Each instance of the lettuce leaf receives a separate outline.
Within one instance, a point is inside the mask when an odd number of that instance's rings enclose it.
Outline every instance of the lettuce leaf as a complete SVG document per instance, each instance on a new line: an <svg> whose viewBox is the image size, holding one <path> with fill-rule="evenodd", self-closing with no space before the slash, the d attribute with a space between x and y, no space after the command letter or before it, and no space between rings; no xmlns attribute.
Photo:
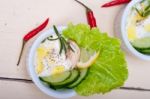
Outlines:
<svg viewBox="0 0 150 99"><path fill-rule="evenodd" d="M75 89L75 90L78 94L83 96L87 96L100 93L105 93L110 91L123 85L128 76L128 73L127 66L124 54L120 48L120 41L116 38L109 37L106 33L101 33L98 28L89 29L91 28L87 25L83 24L72 25L74 24L69 24L67 30L66 28L63 32L63 36L66 38L74 40L80 46L78 47L82 47L88 50L100 51L100 54L98 58L95 63L90 66L89 71L87 76Z"/></svg>

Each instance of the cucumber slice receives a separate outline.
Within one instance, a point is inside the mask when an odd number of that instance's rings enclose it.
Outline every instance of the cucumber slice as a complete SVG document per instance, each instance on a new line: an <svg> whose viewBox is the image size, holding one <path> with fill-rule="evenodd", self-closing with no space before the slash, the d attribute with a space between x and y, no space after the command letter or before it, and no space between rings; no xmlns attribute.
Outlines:
<svg viewBox="0 0 150 99"><path fill-rule="evenodd" d="M144 49L139 51L141 52L141 53L150 55L150 49Z"/></svg>
<svg viewBox="0 0 150 99"><path fill-rule="evenodd" d="M45 82L50 83L56 83L61 82L65 80L70 77L71 73L70 71L66 71L66 72L61 73L49 76L41 77L39 77L39 79Z"/></svg>
<svg viewBox="0 0 150 99"><path fill-rule="evenodd" d="M68 85L67 88L73 88L77 86L79 84L80 84L81 81L86 77L88 70L88 68L84 69L81 69L80 71L80 75L78 79L74 82L73 83Z"/></svg>
<svg viewBox="0 0 150 99"><path fill-rule="evenodd" d="M49 84L54 87L52 88L58 89L67 87L64 85L67 85L73 82L77 79L79 75L79 71L77 70L72 70L71 72L71 76L67 79L65 81L54 83Z"/></svg>
<svg viewBox="0 0 150 99"><path fill-rule="evenodd" d="M131 42L131 43L135 48L140 49L145 49L150 48L150 37L144 37L146 38L137 39Z"/></svg>

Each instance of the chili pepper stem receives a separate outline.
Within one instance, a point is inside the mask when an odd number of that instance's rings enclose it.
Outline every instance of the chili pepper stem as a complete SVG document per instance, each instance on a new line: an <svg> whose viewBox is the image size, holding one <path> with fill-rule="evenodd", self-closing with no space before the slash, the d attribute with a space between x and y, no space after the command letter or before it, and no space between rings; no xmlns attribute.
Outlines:
<svg viewBox="0 0 150 99"><path fill-rule="evenodd" d="M87 12L90 11L91 11L91 9L81 2L77 0L74 0L77 2L82 5L82 6L86 8Z"/></svg>
<svg viewBox="0 0 150 99"><path fill-rule="evenodd" d="M96 19L95 18L92 10L84 4L81 2L77 0L75 0L75 1L84 7L85 7L86 11L87 20L89 25L91 28L96 27L97 27L96 23Z"/></svg>
<svg viewBox="0 0 150 99"><path fill-rule="evenodd" d="M23 38L23 42L21 50L17 64L17 67L19 65L23 51L25 44L25 43L37 34L44 29L47 25L49 21L49 18L47 18L43 23L36 28L26 34Z"/></svg>
<svg viewBox="0 0 150 99"><path fill-rule="evenodd" d="M19 58L17 63L17 67L19 65L23 51L24 47L26 43L27 42L23 40L22 45L21 52L20 50Z"/></svg>

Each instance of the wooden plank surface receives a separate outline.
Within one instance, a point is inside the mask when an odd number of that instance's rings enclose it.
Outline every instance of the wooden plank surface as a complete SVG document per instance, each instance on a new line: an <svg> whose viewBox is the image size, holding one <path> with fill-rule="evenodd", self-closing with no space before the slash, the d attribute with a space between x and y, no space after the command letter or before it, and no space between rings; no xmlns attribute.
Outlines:
<svg viewBox="0 0 150 99"><path fill-rule="evenodd" d="M1 94L0 95L0 99L12 99L10 98L17 99L55 99L55 98L48 96L43 93L39 90L37 88L33 83L28 83L12 81L0 81L1 91L0 89ZM133 91L117 89L118 90L114 90L110 93L102 95L103 94L91 96L87 98L87 97L76 96L69 99L148 99L150 98L150 94L149 92L141 91Z"/></svg>
<svg viewBox="0 0 150 99"><path fill-rule="evenodd" d="M42 22L48 17L50 17L50 22L48 26L45 30L49 29L53 24L60 25L66 25L70 22L75 23L86 23L86 18L84 8L83 8L73 0L0 0L0 57L0 67L1 65L0 73L0 77L18 78L25 79L30 79L26 67L25 60L31 45L35 38L34 38L26 45L21 62L20 66L18 68L16 65L20 50L22 42L22 37L30 30L38 25ZM134 57L126 53L126 58L128 63L129 73L129 78L124 86L131 87L138 87L150 89L150 62L141 60ZM98 25L101 31L106 32L111 36L115 34L114 32L115 18L118 12L126 6L118 6L105 9L100 7L101 4L111 0L80 0L94 10ZM13 96L15 98L28 98L47 99L48 97L39 91L33 84L16 82L12 82L0 80L0 99L8 99ZM114 97L114 99L120 99L123 95L124 99L128 99L131 97L139 97L136 99L141 99L143 95L145 99L150 98L150 92L142 92L130 91L120 90L116 90L104 96L101 95L88 98L94 99L93 98L97 99L99 98L108 99ZM15 91L12 89L16 89ZM10 95L7 94L10 93ZM77 97L82 98L83 97Z"/></svg>

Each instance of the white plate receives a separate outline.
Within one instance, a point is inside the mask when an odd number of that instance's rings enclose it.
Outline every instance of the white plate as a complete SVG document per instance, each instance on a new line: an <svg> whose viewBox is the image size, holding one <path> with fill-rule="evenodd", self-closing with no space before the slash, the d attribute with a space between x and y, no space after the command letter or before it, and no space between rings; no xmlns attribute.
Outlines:
<svg viewBox="0 0 150 99"><path fill-rule="evenodd" d="M35 69L33 64L34 64L35 53L37 48L42 41L47 37L54 33L54 32L53 28L50 29L44 32L38 37L37 38L34 42L32 46L31 47L30 51L29 52L29 56L28 54L27 60L28 70L33 82L34 82L37 87L43 92L50 96L52 96L56 98L68 98L76 95L76 92L75 91L71 89L61 90L58 91L57 89L57 91L52 89L47 86L43 85L41 81L39 79L36 73L35 74ZM59 32L61 33L63 29L67 28L63 26L58 26L60 27L57 27Z"/></svg>

